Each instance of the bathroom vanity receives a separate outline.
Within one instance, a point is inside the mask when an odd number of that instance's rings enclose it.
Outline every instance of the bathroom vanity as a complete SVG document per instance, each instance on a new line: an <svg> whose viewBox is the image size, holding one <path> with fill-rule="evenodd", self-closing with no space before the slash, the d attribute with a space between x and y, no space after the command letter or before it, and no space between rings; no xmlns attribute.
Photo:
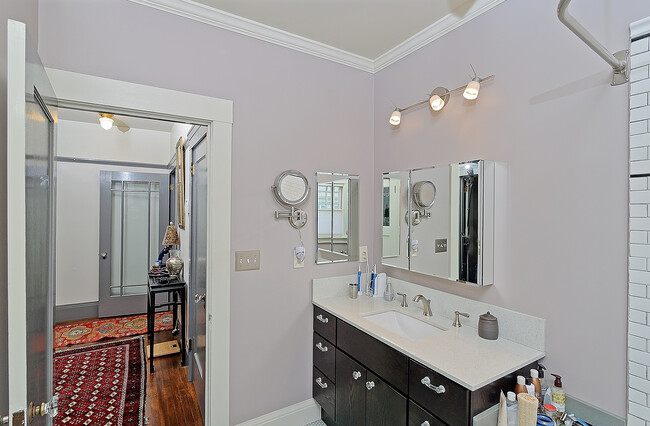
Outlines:
<svg viewBox="0 0 650 426"><path fill-rule="evenodd" d="M443 425L472 425L473 417L499 402L499 392L514 388L517 375L528 375L545 352L501 338L494 341L481 339L474 328L468 325L458 328L453 328L447 318L435 314L428 319L422 316L422 306L410 301L415 294L409 294L409 308L402 308L399 301L387 302L380 298L361 296L357 299L351 299L345 295L323 298L314 297L313 316L313 397L321 406L323 420L329 425L388 425L430 426ZM433 327L429 335L406 337L383 323L383 316L409 317Z"/></svg>

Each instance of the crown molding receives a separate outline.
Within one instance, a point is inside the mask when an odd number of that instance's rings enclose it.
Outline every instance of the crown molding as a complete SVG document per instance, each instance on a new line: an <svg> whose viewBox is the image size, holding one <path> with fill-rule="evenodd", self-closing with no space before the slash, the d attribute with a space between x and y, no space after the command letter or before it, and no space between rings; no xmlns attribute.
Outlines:
<svg viewBox="0 0 650 426"><path fill-rule="evenodd" d="M128 0L134 3L150 7L261 40L371 73L375 73L433 41L495 6L506 0L479 0L475 1L469 11L461 17L449 14L374 60L355 54L294 34L232 14L209 7L190 0Z"/></svg>
<svg viewBox="0 0 650 426"><path fill-rule="evenodd" d="M461 18L451 13L416 34L374 60L373 72L377 72L390 65L448 33L454 29L471 20L501 3L506 0L476 0L471 7Z"/></svg>

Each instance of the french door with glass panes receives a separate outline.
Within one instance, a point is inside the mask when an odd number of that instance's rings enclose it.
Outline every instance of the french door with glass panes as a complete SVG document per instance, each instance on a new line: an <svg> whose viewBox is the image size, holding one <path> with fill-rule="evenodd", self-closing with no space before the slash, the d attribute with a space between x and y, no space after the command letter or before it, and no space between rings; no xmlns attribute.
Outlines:
<svg viewBox="0 0 650 426"><path fill-rule="evenodd" d="M99 290L99 317L105 317L123 315L146 313L147 274L162 249L161 243L168 223L169 206L169 197L168 174L122 172L102 171L100 175L100 187Z"/></svg>

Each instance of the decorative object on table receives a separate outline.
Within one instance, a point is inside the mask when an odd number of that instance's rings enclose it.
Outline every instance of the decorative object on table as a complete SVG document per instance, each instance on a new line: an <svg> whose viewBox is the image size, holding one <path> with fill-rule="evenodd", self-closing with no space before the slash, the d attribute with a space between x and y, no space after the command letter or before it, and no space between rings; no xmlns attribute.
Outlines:
<svg viewBox="0 0 650 426"><path fill-rule="evenodd" d="M54 347L56 348L79 344L90 343L98 341L107 338L115 338L146 334L147 330L147 323L146 314L139 315L99 319L92 321L85 320L55 326L54 335ZM173 330L173 316L171 311L156 313L154 324L154 331L158 331Z"/></svg>
<svg viewBox="0 0 650 426"><path fill-rule="evenodd" d="M183 138L180 137L176 145L176 171L175 176L176 182L177 222L180 229L185 229L185 199L184 195L185 183L185 148Z"/></svg>
<svg viewBox="0 0 650 426"><path fill-rule="evenodd" d="M163 241L162 245L167 248L168 248L170 255L166 262L167 272L172 276L179 276L181 271L183 267L183 263L182 259L178 255L180 250L172 250L170 246L180 246L180 239L177 231L175 226L170 221L170 224L167 228Z"/></svg>
<svg viewBox="0 0 650 426"><path fill-rule="evenodd" d="M479 336L485 339L490 340L496 340L498 337L498 322L497 318L490 314L489 310L487 313L479 316L478 331Z"/></svg>
<svg viewBox="0 0 650 426"><path fill-rule="evenodd" d="M146 376L144 344L143 336L119 341L92 345L87 347L67 350L55 353L53 362L54 376L54 387L59 397L59 412L54 421L54 425L111 424L129 424L140 425L144 424L144 417Z"/></svg>

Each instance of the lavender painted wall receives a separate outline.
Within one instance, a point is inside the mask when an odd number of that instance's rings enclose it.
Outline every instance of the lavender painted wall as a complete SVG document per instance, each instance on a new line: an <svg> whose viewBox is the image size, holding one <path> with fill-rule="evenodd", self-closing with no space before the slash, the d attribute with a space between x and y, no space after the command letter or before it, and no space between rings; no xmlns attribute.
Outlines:
<svg viewBox="0 0 650 426"><path fill-rule="evenodd" d="M316 170L360 174L361 208L360 242L372 245L373 109L373 75L122 0L81 1L77 0L48 0L40 3L40 53L45 66L82 73L234 100L234 116L232 168L232 251L261 249L261 271L232 272L231 293L231 424L235 424L307 399L311 397L311 278L356 273L356 264L315 266L314 262L315 232L315 195L311 194L306 208L311 218L301 234L308 254L305 269L293 269L292 248L300 242L298 234L285 220L274 220L273 211L279 209L269 190L277 174L286 169L300 169L313 184Z"/></svg>
<svg viewBox="0 0 650 426"><path fill-rule="evenodd" d="M38 0L4 0L0 8L0 153L0 224L6 223L6 157L7 135L7 102L6 98L7 94L6 80L7 74L7 20L11 19L26 23L27 31L35 44L38 40ZM0 414L5 415L8 411L8 380L7 325L7 277L6 262L0 262ZM6 259L7 241L6 228L3 224L0 229L0 259Z"/></svg>
<svg viewBox="0 0 650 426"><path fill-rule="evenodd" d="M628 85L610 87L611 69L556 19L556 1L510 1L502 4L375 75L375 212L380 212L380 172L481 158L504 162L508 165L507 220L495 269L495 285L487 288L472 288L421 275L387 268L390 274L448 292L494 304L547 319L547 356L544 363L552 372L561 374L568 393L624 418L626 411L627 231L628 151ZM629 23L650 15L650 2L643 0L620 2L598 0L575 2L570 11L612 51L629 48ZM446 108L435 115L426 107L403 114L401 128L392 128L387 121L395 103L403 107L423 98L437 85L446 85L450 90L467 82L470 62L482 76L497 74L495 80L484 84L477 102L465 101L461 95L453 95ZM380 227L376 227L374 247L381 247Z"/></svg>

